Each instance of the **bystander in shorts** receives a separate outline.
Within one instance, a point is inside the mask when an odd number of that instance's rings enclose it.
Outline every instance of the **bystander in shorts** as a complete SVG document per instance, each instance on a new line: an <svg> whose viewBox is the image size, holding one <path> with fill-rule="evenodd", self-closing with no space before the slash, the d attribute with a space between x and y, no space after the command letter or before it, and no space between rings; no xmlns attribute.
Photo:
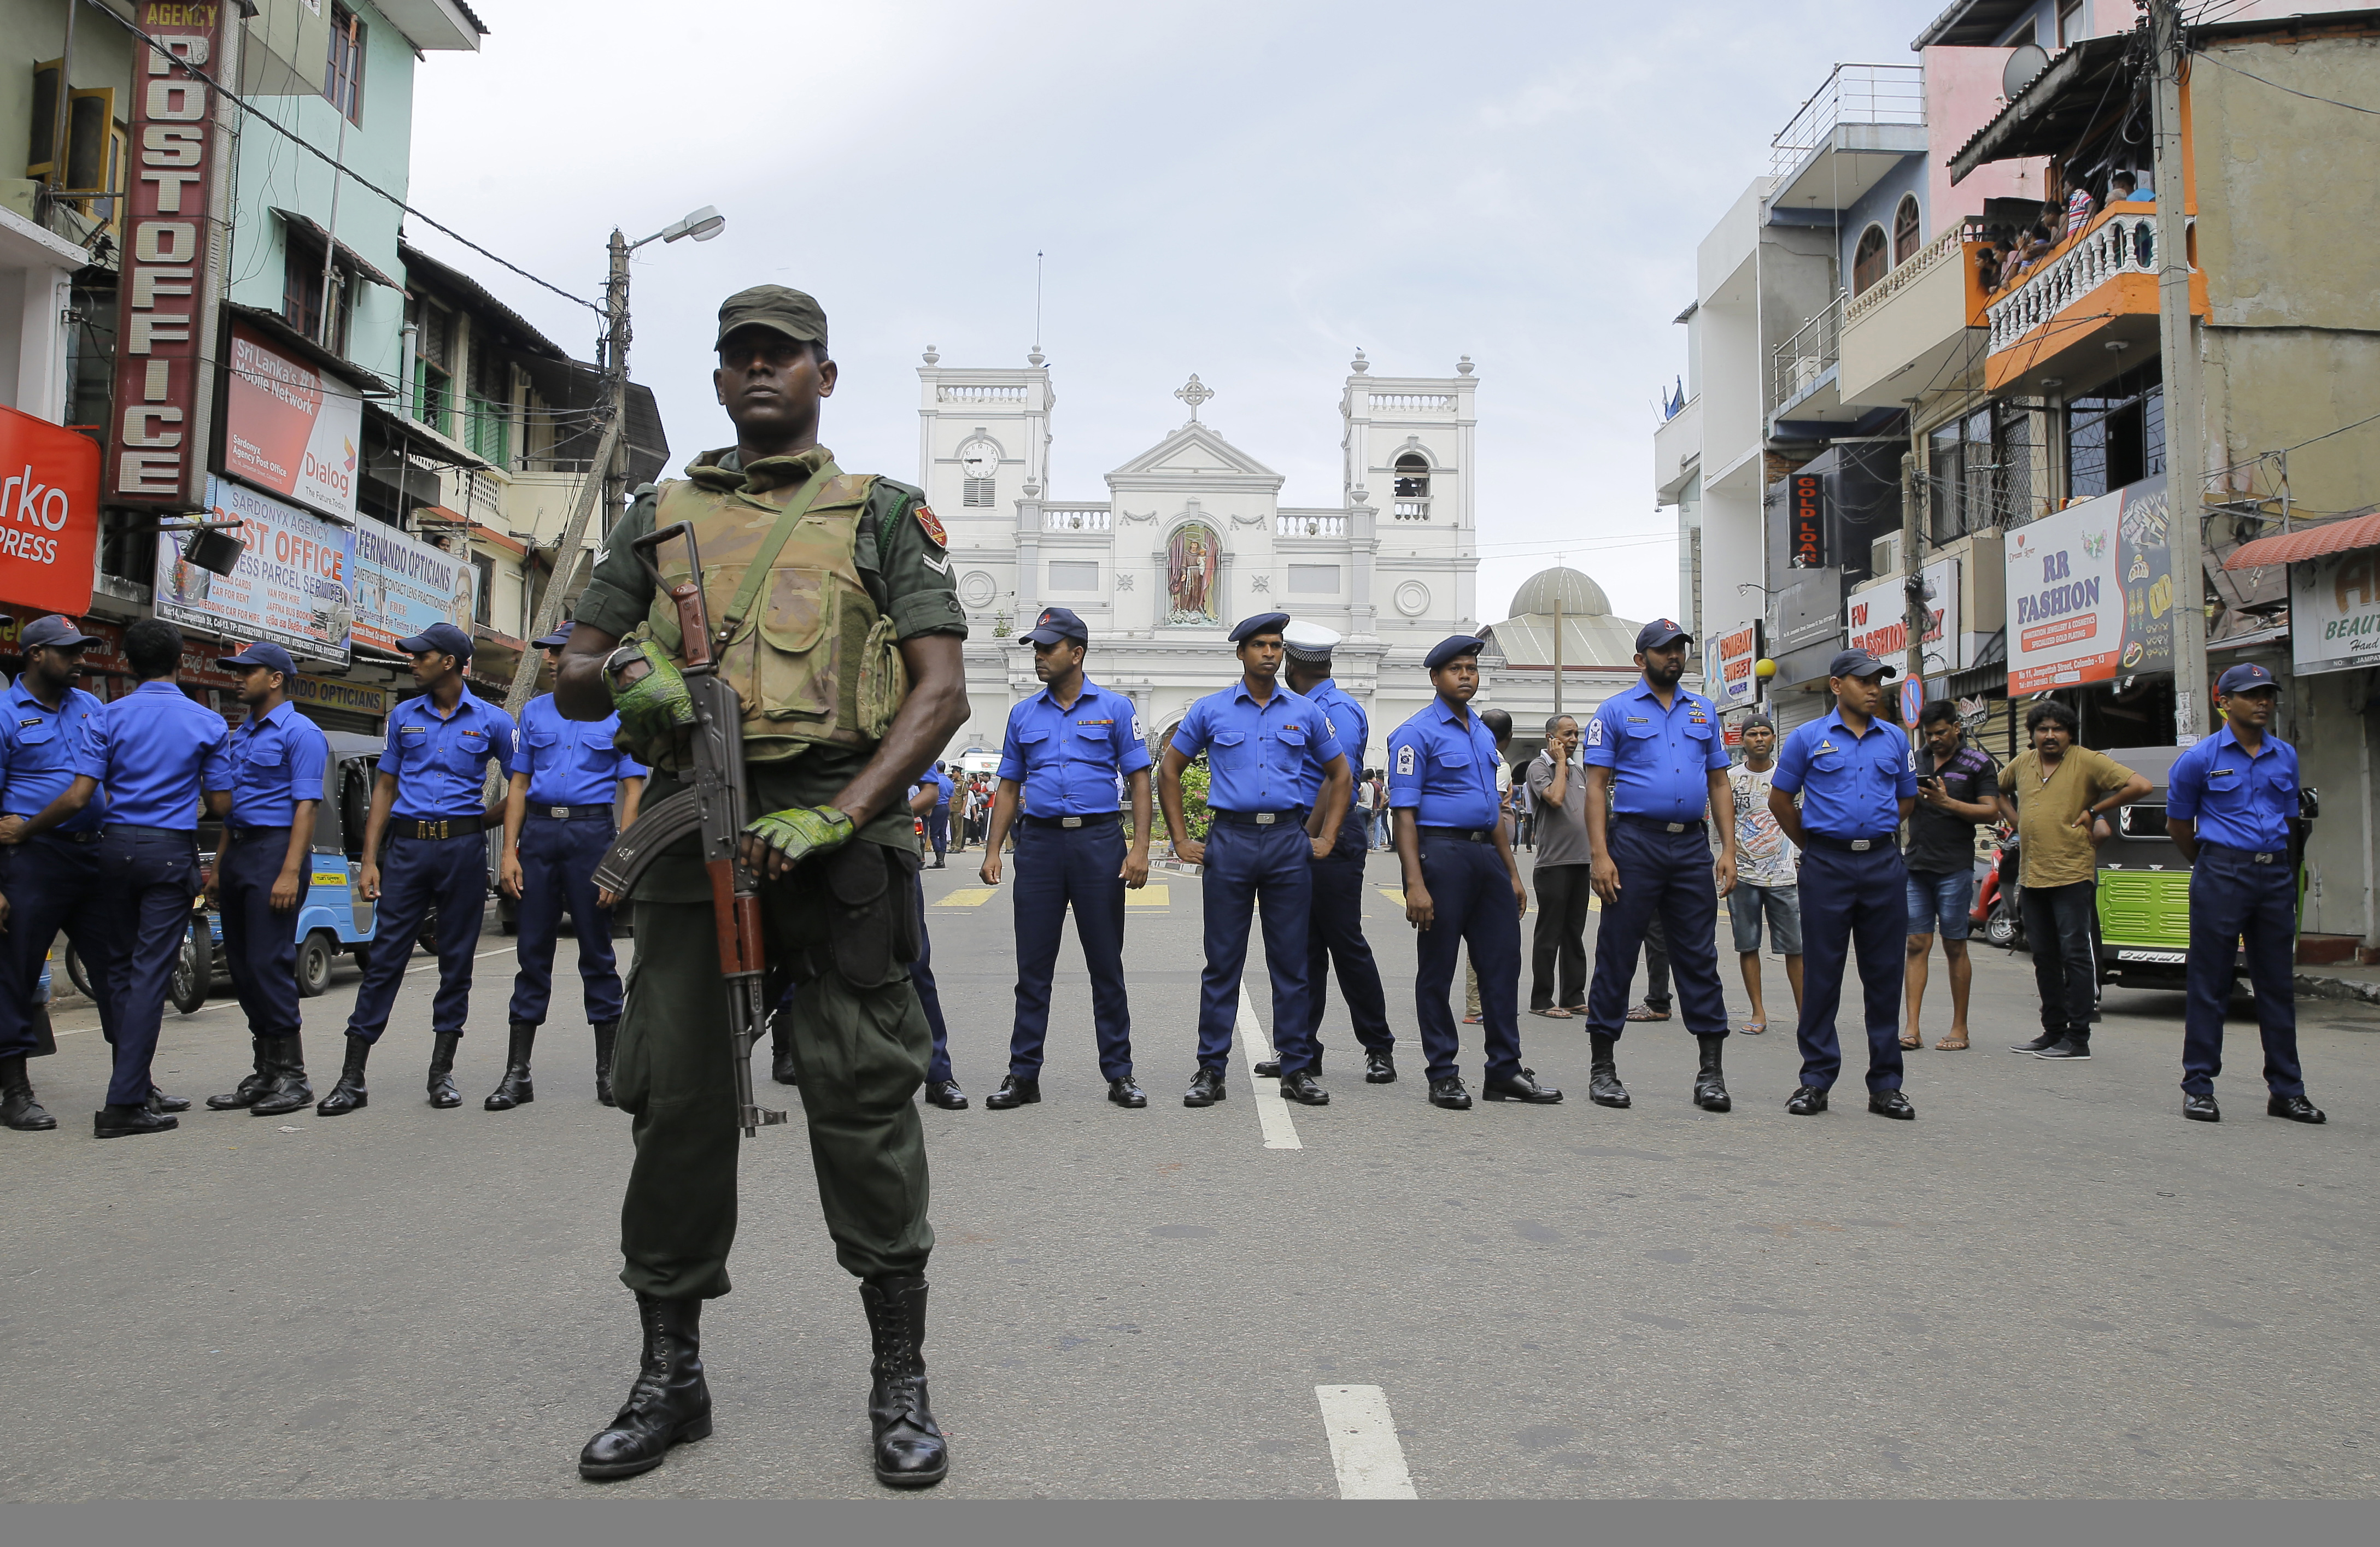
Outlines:
<svg viewBox="0 0 2380 1547"><path fill-rule="evenodd" d="M1906 891L1908 918L1907 931L1911 936L1938 935L1946 940L1962 940L1968 938L1976 882L1972 870L1945 873L1912 870L1907 873Z"/></svg>
<svg viewBox="0 0 2380 1547"><path fill-rule="evenodd" d="M1736 950L1741 955L1759 952L1763 940L1763 919L1765 915L1771 944L1779 956L1797 956L1803 954L1798 885L1765 886L1739 883L1728 897Z"/></svg>

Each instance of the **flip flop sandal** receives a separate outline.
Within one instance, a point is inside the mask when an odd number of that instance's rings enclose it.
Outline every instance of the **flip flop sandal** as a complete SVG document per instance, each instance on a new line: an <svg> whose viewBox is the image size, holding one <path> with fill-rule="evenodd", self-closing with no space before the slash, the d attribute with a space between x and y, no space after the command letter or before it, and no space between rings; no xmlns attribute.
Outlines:
<svg viewBox="0 0 2380 1547"><path fill-rule="evenodd" d="M1922 1037L1904 1036L1900 1039L1899 1045L1905 1050L1917 1050L1923 1047Z"/></svg>
<svg viewBox="0 0 2380 1547"><path fill-rule="evenodd" d="M1741 1029L1742 1034L1755 1035L1765 1034L1767 1028L1766 1021L1756 1021L1746 1022Z"/></svg>
<svg viewBox="0 0 2380 1547"><path fill-rule="evenodd" d="M1559 1006L1550 1008L1532 1009L1530 1014L1549 1019L1572 1019L1571 1011Z"/></svg>
<svg viewBox="0 0 2380 1547"><path fill-rule="evenodd" d="M1947 1035L1935 1045L1937 1050L1953 1051L1967 1050L1971 1045L1964 1039L1954 1040Z"/></svg>
<svg viewBox="0 0 2380 1547"><path fill-rule="evenodd" d="M1624 1019L1631 1022L1666 1022L1671 1018L1668 1011L1658 1011L1645 1005L1639 1005L1627 1011Z"/></svg>

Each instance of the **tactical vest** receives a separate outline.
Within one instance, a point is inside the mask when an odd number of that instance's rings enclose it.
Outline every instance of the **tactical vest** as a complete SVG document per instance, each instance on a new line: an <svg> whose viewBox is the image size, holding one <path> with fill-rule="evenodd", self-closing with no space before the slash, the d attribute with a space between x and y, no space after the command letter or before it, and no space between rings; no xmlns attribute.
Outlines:
<svg viewBox="0 0 2380 1547"><path fill-rule="evenodd" d="M809 489L810 481L753 492L704 480L697 467L691 479L661 485L654 530L685 521L692 527L703 564L702 586L714 636L719 674L740 696L746 758L755 763L788 760L818 743L871 748L888 728L908 688L891 619L879 612L856 563L855 540L877 478L843 474L830 463L818 475L827 479L772 556L767 556L783 515ZM646 625L653 638L682 661L684 651L674 607L658 588ZM689 574L686 545L672 541L657 556L663 577L675 584ZM766 562L768 570L735 613L754 564Z"/></svg>

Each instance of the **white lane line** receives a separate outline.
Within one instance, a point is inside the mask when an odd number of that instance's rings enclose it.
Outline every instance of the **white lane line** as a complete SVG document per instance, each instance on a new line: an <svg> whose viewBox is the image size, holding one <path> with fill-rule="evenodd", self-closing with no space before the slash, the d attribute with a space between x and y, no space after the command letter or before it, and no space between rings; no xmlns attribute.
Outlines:
<svg viewBox="0 0 2380 1547"><path fill-rule="evenodd" d="M1278 1082L1256 1077L1253 1065L1274 1058L1270 1042L1258 1021L1245 983L1241 984L1234 1039L1245 1059L1264 1138L1264 1147L1270 1149L1303 1149L1284 1100L1280 1096Z"/></svg>
<svg viewBox="0 0 2380 1547"><path fill-rule="evenodd" d="M1342 1499L1418 1499L1406 1466L1384 1391L1377 1385L1322 1385L1316 1388Z"/></svg>

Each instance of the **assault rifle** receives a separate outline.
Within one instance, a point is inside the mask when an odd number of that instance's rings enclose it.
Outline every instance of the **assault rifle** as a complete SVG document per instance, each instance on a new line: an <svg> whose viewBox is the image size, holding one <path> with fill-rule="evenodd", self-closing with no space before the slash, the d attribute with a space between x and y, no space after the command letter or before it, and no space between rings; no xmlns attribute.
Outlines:
<svg viewBox="0 0 2380 1547"><path fill-rule="evenodd" d="M698 718L690 734L692 786L642 810L637 822L617 839L593 874L597 885L624 897L656 856L686 835L698 832L710 886L721 971L725 983L739 1124L747 1137L756 1137L759 1127L786 1122L786 1113L757 1106L749 1060L767 1012L763 1001L764 943L756 876L741 856L742 829L750 817L741 733L742 713L738 695L718 676L716 649L701 585L702 565L692 526L679 523L635 539L630 546L638 561L674 606L682 642L680 667ZM664 542L682 537L688 559L688 579L674 584L662 575L651 556Z"/></svg>

